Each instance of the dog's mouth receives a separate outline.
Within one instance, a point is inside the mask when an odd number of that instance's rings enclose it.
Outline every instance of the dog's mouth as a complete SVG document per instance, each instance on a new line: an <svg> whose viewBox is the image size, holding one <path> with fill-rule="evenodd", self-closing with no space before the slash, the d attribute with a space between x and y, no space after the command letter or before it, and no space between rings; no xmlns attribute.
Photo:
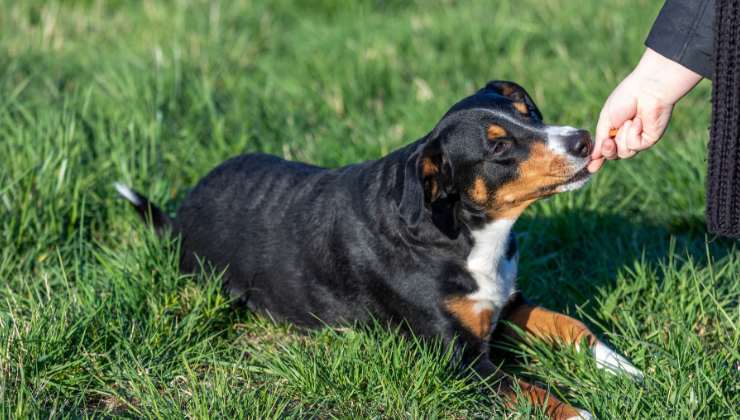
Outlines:
<svg viewBox="0 0 740 420"><path fill-rule="evenodd" d="M566 183L571 183L589 179L591 175L591 172L586 168L588 167L585 167L575 173Z"/></svg>
<svg viewBox="0 0 740 420"><path fill-rule="evenodd" d="M567 180L562 184L556 188L556 192L560 192L571 191L580 188L586 184L589 180L591 176L591 171L590 173L585 165L584 167L575 173L572 177Z"/></svg>

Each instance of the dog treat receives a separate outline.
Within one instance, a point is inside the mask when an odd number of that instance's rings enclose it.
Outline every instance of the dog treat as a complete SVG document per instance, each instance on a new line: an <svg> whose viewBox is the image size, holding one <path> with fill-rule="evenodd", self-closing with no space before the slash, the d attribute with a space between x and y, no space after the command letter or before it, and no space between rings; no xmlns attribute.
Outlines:
<svg viewBox="0 0 740 420"><path fill-rule="evenodd" d="M616 137L617 133L618 133L618 129L616 128L611 128L609 131L609 137L612 138Z"/></svg>

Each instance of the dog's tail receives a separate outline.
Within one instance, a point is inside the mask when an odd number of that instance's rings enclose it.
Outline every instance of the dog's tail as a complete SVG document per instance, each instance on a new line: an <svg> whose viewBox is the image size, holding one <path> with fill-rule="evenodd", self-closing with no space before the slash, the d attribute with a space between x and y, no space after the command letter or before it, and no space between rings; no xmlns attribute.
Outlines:
<svg viewBox="0 0 740 420"><path fill-rule="evenodd" d="M118 193L129 202L135 209L144 222L153 227L157 234L161 234L166 229L172 227L172 221L169 216L156 206L150 202L148 198L137 192L124 184L116 182L114 186Z"/></svg>

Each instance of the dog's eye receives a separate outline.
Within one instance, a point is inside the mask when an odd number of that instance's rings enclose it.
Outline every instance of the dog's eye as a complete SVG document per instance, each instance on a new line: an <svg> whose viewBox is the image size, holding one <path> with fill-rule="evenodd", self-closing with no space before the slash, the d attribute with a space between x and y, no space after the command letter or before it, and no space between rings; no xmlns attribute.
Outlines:
<svg viewBox="0 0 740 420"><path fill-rule="evenodd" d="M501 139L497 139L494 141L489 142L488 152L491 157L499 157L511 148L512 144L511 140Z"/></svg>

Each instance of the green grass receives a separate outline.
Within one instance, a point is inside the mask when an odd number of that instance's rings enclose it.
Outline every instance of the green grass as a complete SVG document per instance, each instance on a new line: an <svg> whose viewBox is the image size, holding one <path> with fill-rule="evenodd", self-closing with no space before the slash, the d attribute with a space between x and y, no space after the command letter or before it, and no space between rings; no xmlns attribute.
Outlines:
<svg viewBox="0 0 740 420"><path fill-rule="evenodd" d="M232 308L218 290L218 273L191 277L177 273L177 244L158 240L142 227L129 207L115 196L110 184L119 179L137 187L172 212L189 188L215 164L240 152L263 151L330 167L378 157L425 134L452 103L493 79L513 79L528 88L549 122L593 128L602 101L635 61L660 3L645 0L571 1L365 1L350 5L343 1L27 1L0 0L0 413L7 418L62 416L189 417L434 417L457 418L499 416L505 411L475 384L457 377L444 350L376 327L303 333ZM522 249L519 285L534 301L579 317L648 374L643 385L601 372L587 356L566 349L552 350L540 343L514 349L524 364L516 372L552 388L560 397L603 418L734 418L740 406L740 254L737 243L706 236L703 223L705 160L710 90L706 81L678 106L663 143L629 162L609 163L586 189L538 203L517 223Z"/></svg>

